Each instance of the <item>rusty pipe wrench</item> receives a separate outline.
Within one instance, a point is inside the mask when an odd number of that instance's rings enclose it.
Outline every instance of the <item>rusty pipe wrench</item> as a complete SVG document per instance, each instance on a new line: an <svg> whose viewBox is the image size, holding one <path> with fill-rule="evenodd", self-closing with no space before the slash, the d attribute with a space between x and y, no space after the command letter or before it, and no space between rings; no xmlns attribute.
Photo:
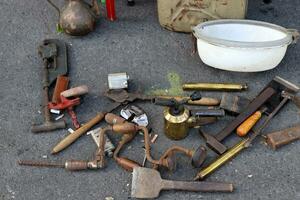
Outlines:
<svg viewBox="0 0 300 200"><path fill-rule="evenodd" d="M259 94L244 110L242 113L241 113L231 122L222 130L216 135L214 136L204 133L202 135L206 140L207 146L219 154L223 154L227 149L227 147L221 143L224 139L228 136L242 123L247 119L262 106L266 104L275 108L280 102L281 94L284 90L286 94L287 93L294 94L299 91L299 87L280 77L276 76Z"/></svg>
<svg viewBox="0 0 300 200"><path fill-rule="evenodd" d="M50 112L48 107L49 95L49 88L51 84L55 81L58 75L65 75L68 69L67 66L67 48L65 43L59 40L53 39L47 39L49 40L44 40L42 44L38 47L38 52L40 56L43 60L44 65L43 74L43 103L42 101L43 106L44 122L38 125L36 124L32 126L31 131L34 133L46 132L67 127L64 121L59 121L55 122L51 120Z"/></svg>

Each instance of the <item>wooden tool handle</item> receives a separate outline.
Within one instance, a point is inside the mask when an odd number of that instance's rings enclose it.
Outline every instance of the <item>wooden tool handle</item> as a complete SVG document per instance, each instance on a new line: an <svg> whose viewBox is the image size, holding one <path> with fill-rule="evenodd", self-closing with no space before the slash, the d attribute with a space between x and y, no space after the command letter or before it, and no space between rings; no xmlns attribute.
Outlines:
<svg viewBox="0 0 300 200"><path fill-rule="evenodd" d="M86 132L92 127L98 123L104 118L105 114L106 113L98 113L95 117L78 129L72 133L70 134L62 140L53 148L52 153L53 154L57 153L61 151L67 147L75 141L82 135Z"/></svg>
<svg viewBox="0 0 300 200"><path fill-rule="evenodd" d="M126 170L132 172L134 167L141 167L140 164L134 161L127 158L122 157L118 157L116 158L115 159L115 160L118 164L119 165Z"/></svg>
<svg viewBox="0 0 300 200"><path fill-rule="evenodd" d="M267 138L267 144L273 148L275 150L280 147L284 145L288 144L292 142L300 139L300 125L297 126L279 131L267 134L266 136Z"/></svg>
<svg viewBox="0 0 300 200"><path fill-rule="evenodd" d="M84 85L80 86L66 90L62 92L61 91L61 95L67 98L68 97L78 96L88 93L88 86Z"/></svg>
<svg viewBox="0 0 300 200"><path fill-rule="evenodd" d="M182 190L198 192L232 192L233 190L233 184L229 183L211 182L197 181L189 181L191 182L185 181L175 181L163 180L163 188L161 189L170 190Z"/></svg>
<svg viewBox="0 0 300 200"><path fill-rule="evenodd" d="M238 127L236 132L238 133L236 134L242 137L246 135L247 135L247 134L253 127L258 121L261 117L262 116L262 112L260 111L256 111L254 114L247 119Z"/></svg>

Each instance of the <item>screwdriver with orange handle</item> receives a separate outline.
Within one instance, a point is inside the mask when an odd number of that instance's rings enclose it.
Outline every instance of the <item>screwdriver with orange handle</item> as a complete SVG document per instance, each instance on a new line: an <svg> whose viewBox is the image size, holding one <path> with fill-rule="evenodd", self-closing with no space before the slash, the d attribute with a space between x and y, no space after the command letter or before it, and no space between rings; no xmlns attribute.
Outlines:
<svg viewBox="0 0 300 200"><path fill-rule="evenodd" d="M267 111L267 107L263 107L263 108L257 111L247 119L238 127L236 132L238 136L242 137L247 135L249 132L254 126L261 118L263 113L265 113Z"/></svg>

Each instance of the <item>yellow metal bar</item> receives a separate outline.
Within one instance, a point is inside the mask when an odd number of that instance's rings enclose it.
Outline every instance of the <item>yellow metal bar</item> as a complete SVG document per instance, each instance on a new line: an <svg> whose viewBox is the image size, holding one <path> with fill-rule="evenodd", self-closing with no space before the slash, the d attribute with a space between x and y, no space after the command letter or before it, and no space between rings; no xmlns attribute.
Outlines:
<svg viewBox="0 0 300 200"><path fill-rule="evenodd" d="M245 139L240 142L226 152L208 166L200 171L195 178L195 180L203 179L204 178L208 175L213 172L236 155L242 150L247 147L244 145L248 142L249 138L248 138L246 139Z"/></svg>
<svg viewBox="0 0 300 200"><path fill-rule="evenodd" d="M247 84L243 84L225 83L185 83L187 84L183 84L182 88L184 89L182 90L210 90L233 91L238 91L245 90L248 88Z"/></svg>

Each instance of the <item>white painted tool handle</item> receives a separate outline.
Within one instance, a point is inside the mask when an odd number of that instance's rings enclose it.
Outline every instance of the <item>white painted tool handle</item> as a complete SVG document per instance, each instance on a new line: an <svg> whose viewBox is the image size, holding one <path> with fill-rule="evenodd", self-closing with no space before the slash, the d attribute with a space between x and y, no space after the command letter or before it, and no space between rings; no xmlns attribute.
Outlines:
<svg viewBox="0 0 300 200"><path fill-rule="evenodd" d="M84 85L80 86L73 88L67 90L62 92L61 95L67 98L68 97L79 96L85 94L89 93L88 92L88 86Z"/></svg>

